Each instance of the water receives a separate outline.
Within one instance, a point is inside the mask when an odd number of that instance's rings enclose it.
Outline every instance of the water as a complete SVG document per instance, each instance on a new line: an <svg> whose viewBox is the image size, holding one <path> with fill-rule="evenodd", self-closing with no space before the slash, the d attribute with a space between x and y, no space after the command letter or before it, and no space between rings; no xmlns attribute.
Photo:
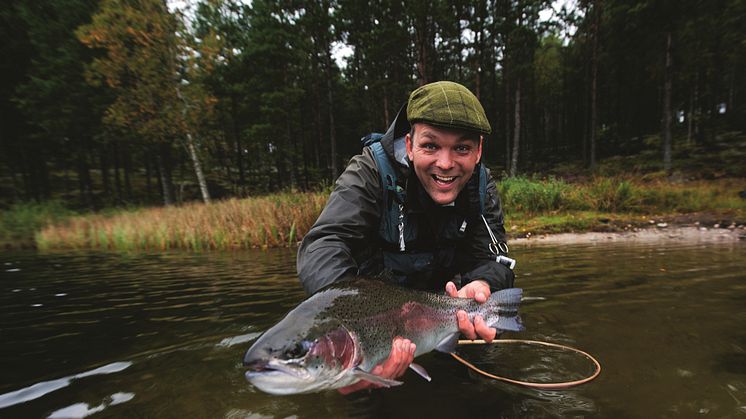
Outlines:
<svg viewBox="0 0 746 419"><path fill-rule="evenodd" d="M255 417L528 417L745 417L746 409L746 244L736 244L596 245L513 249L512 255L518 259L518 285L526 290L522 314L527 331L502 337L544 340L572 345L594 354L605 368L598 380L565 391L532 390L485 379L472 373L446 355L430 353L418 359L434 379L430 384L409 371L401 387L342 396L334 392L282 397L269 396L252 388L244 379L241 357L253 340L305 297L296 280L294 250L237 253L128 255L92 253L70 254L4 253L0 258L0 417ZM462 355L491 372L526 380L576 379L592 372L591 365L581 357L554 349L522 345L462 348Z"/></svg>

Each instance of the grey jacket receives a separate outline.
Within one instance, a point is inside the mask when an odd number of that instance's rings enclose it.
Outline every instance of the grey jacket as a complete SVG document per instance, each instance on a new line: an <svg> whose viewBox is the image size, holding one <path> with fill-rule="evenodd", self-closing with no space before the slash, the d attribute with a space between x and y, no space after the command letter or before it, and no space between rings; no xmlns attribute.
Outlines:
<svg viewBox="0 0 746 419"><path fill-rule="evenodd" d="M297 267L300 280L307 293L311 294L331 283L350 275L371 274L369 260L380 256L386 245L379 235L380 218L384 211L384 194L375 158L369 147L365 147L362 154L353 157L344 171L336 181L336 185L325 207L314 225L304 238L298 252ZM463 285L473 280L482 279L488 282L493 290L512 287L514 276L509 268L496 262L488 247L491 241L481 217L469 216L459 202L468 202L466 187L459 196L456 207L446 219L456 219L459 226L462 220L468 220L465 230L454 235L451 231L459 228L442 227L451 238L441 240L436 236L417 243L416 247L421 251L442 251L444 246L448 247L455 256L450 270L442 274L448 276L439 278L428 287L441 290L446 281L453 280ZM407 218L425 223L428 227L438 223L433 221L432 213L440 211L421 188L417 177L409 167L401 146L402 137L410 128L401 110L396 119L382 139L382 144L397 172L398 179L406 181L407 195L405 206L407 210ZM505 241L502 209L494 180L490 178L487 185L484 214L498 240Z"/></svg>

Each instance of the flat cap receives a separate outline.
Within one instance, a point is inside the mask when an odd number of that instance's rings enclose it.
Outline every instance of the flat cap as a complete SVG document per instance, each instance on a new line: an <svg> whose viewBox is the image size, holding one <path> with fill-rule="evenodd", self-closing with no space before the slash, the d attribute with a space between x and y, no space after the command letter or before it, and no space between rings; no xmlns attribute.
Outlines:
<svg viewBox="0 0 746 419"><path fill-rule="evenodd" d="M448 81L440 81L421 86L412 92L409 98L407 108L407 118L410 123L421 122L445 128L471 131L486 135L491 133L491 127L481 104L474 94L461 84Z"/></svg>

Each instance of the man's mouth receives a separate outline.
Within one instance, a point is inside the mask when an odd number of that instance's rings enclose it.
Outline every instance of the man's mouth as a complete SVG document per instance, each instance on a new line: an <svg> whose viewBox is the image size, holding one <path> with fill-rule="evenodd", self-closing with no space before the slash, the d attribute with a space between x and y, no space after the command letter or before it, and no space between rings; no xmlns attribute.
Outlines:
<svg viewBox="0 0 746 419"><path fill-rule="evenodd" d="M436 183L446 185L453 183L456 179L458 177L454 176L442 176L434 174L433 173L432 177Z"/></svg>

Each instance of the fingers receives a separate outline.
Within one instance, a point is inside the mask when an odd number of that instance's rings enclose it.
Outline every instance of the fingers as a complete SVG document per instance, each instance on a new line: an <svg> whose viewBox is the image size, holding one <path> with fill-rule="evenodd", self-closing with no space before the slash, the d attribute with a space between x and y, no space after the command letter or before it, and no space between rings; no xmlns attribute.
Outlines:
<svg viewBox="0 0 746 419"><path fill-rule="evenodd" d="M479 304L486 302L490 295L491 294L489 285L484 280L477 280L469 283L460 289L457 289L455 284L450 280L446 285L446 292L450 297L465 298L470 298L475 299Z"/></svg>
<svg viewBox="0 0 746 419"><path fill-rule="evenodd" d="M480 280L475 281L471 282L466 286L472 286L474 294L474 298L479 304L486 302L491 294L489 284L484 281Z"/></svg>
<svg viewBox="0 0 746 419"><path fill-rule="evenodd" d="M396 337L392 343L392 350L387 360L382 364L377 365L371 370L371 374L380 376L384 378L395 379L403 375L413 361L416 349L416 345L407 339ZM368 381L362 380L354 384L338 389L339 393L345 395L364 389L381 387Z"/></svg>
<svg viewBox="0 0 746 419"><path fill-rule="evenodd" d="M475 332L483 339L488 343L492 342L497 334L497 329L489 327L481 316L475 316L474 325Z"/></svg>
<svg viewBox="0 0 746 419"><path fill-rule="evenodd" d="M474 298L477 302L481 304L486 302L488 297L487 296L484 292L478 291L479 292L475 292Z"/></svg>
<svg viewBox="0 0 746 419"><path fill-rule="evenodd" d="M466 338L471 340L476 339L476 334L474 326L468 318L467 313L463 310L459 310L457 313L458 326L459 330Z"/></svg>
<svg viewBox="0 0 746 419"><path fill-rule="evenodd" d="M470 321L466 312L462 310L457 311L457 316L459 331L468 339L473 340L479 337L483 339L487 342L492 342L497 334L497 330L488 326L482 317L478 315L474 317L474 323Z"/></svg>
<svg viewBox="0 0 746 419"><path fill-rule="evenodd" d="M446 293L451 297L457 298L458 297L458 291L454 283L455 282L449 281L446 285Z"/></svg>
<svg viewBox="0 0 746 419"><path fill-rule="evenodd" d="M390 356L382 365L382 369L381 374L376 374L386 378L394 379L403 375L413 360L416 347L416 345L407 339L396 337L392 344L392 350Z"/></svg>

